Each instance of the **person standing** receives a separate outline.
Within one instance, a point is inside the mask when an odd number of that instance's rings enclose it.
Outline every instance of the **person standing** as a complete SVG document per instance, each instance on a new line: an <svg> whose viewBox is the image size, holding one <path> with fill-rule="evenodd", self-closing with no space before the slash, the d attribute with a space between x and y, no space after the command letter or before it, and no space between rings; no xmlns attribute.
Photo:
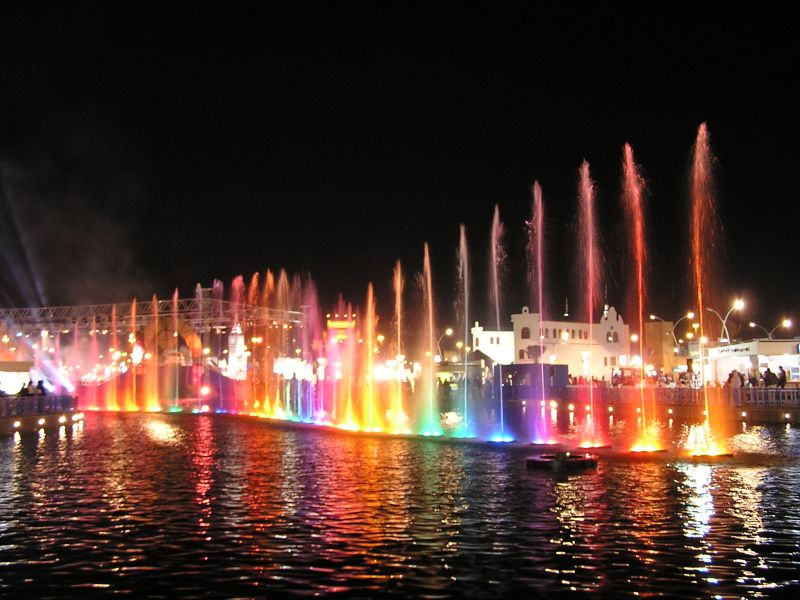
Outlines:
<svg viewBox="0 0 800 600"><path fill-rule="evenodd" d="M779 365L779 369L777 377L777 386L781 389L785 388L787 380L787 376L785 371L783 367Z"/></svg>

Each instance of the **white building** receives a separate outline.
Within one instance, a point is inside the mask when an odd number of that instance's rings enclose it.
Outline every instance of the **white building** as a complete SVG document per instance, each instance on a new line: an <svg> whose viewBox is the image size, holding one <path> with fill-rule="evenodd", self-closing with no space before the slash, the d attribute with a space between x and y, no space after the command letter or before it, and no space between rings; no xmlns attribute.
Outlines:
<svg viewBox="0 0 800 600"><path fill-rule="evenodd" d="M472 348L477 351L481 352L490 358L496 363L507 365L513 363L515 354L514 331L507 331L485 330L475 321L475 326L471 329L472 337Z"/></svg>
<svg viewBox="0 0 800 600"><path fill-rule="evenodd" d="M783 367L786 372L789 381L797 381L800 377L800 341L796 339L792 340L780 340L756 339L732 344L722 345L706 348L707 363L705 376L708 381L715 381L724 383L731 371L736 370L746 376L753 373L757 370L762 374L768 366L772 372L777 373L779 367Z"/></svg>
<svg viewBox="0 0 800 600"><path fill-rule="evenodd" d="M606 306L598 323L579 322L560 320L541 320L539 313L532 313L524 306L521 313L512 315L514 343L514 361L519 364L544 362L552 364L566 364L571 375L610 380L615 370L623 367L636 365L642 358L629 356L630 327L625 324L614 308Z"/></svg>
<svg viewBox="0 0 800 600"><path fill-rule="evenodd" d="M573 376L594 377L610 381L613 373L623 367L639 365L640 357L630 357L630 330L613 307L606 306L600 320L594 324L561 320L540 321L540 315L529 311L528 307L523 307L522 312L511 316L513 331L486 330L476 322L471 331L473 348L485 354L498 364L537 364L541 355L543 361L550 364L565 364Z"/></svg>

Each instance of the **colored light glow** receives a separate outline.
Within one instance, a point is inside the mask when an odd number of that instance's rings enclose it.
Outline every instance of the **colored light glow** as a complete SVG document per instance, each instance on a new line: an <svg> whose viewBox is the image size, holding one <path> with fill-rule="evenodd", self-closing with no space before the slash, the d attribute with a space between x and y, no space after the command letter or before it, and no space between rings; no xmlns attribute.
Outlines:
<svg viewBox="0 0 800 600"><path fill-rule="evenodd" d="M605 445L603 444L598 443L595 441L584 441L579 444L580 449L581 448L593 448L593 449L605 447Z"/></svg>
<svg viewBox="0 0 800 600"><path fill-rule="evenodd" d="M690 456L717 456L726 453L726 449L715 439L707 421L702 425L693 425L690 427L686 442L684 446Z"/></svg>

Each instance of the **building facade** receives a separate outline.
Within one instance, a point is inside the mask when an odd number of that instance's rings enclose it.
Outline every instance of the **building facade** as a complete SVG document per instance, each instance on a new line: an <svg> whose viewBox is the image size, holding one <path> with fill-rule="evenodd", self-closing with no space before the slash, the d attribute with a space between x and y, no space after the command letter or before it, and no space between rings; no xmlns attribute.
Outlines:
<svg viewBox="0 0 800 600"><path fill-rule="evenodd" d="M788 381L800 381L800 339L784 340L756 339L727 345L710 346L706 348L705 381L721 384L726 381L731 371L735 370L747 377L751 375L760 376L768 368L776 374L781 366L786 371Z"/></svg>
<svg viewBox="0 0 800 600"><path fill-rule="evenodd" d="M513 331L506 331L486 330L476 321L474 326L471 330L472 338L472 348L483 353L496 363L506 365L514 363L514 353L515 347Z"/></svg>
<svg viewBox="0 0 800 600"><path fill-rule="evenodd" d="M575 378L582 377L610 381L614 373L635 363L630 354L630 329L613 307L606 306L598 323L579 322L563 320L541 320L540 315L529 311L528 307L522 307L521 312L511 316L513 331L502 331L486 330L477 323L472 329L473 347L487 355L500 364L535 364L541 362L567 365L569 374Z"/></svg>

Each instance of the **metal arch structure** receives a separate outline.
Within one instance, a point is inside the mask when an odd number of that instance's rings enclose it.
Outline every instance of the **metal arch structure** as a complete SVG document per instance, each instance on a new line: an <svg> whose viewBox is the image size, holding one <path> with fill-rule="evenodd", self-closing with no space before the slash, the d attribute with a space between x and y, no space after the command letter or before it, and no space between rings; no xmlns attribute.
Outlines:
<svg viewBox="0 0 800 600"><path fill-rule="evenodd" d="M171 300L139 301L131 303L25 308L14 308L0 309L0 323L4 324L7 330L31 333L44 330L59 331L77 329L110 329L113 321L120 330L143 329L156 316L160 319L180 318L197 332L219 331L237 324L244 328L264 327L287 324L303 326L306 317L302 311L285 310L228 301L214 298L209 295L185 299Z"/></svg>

